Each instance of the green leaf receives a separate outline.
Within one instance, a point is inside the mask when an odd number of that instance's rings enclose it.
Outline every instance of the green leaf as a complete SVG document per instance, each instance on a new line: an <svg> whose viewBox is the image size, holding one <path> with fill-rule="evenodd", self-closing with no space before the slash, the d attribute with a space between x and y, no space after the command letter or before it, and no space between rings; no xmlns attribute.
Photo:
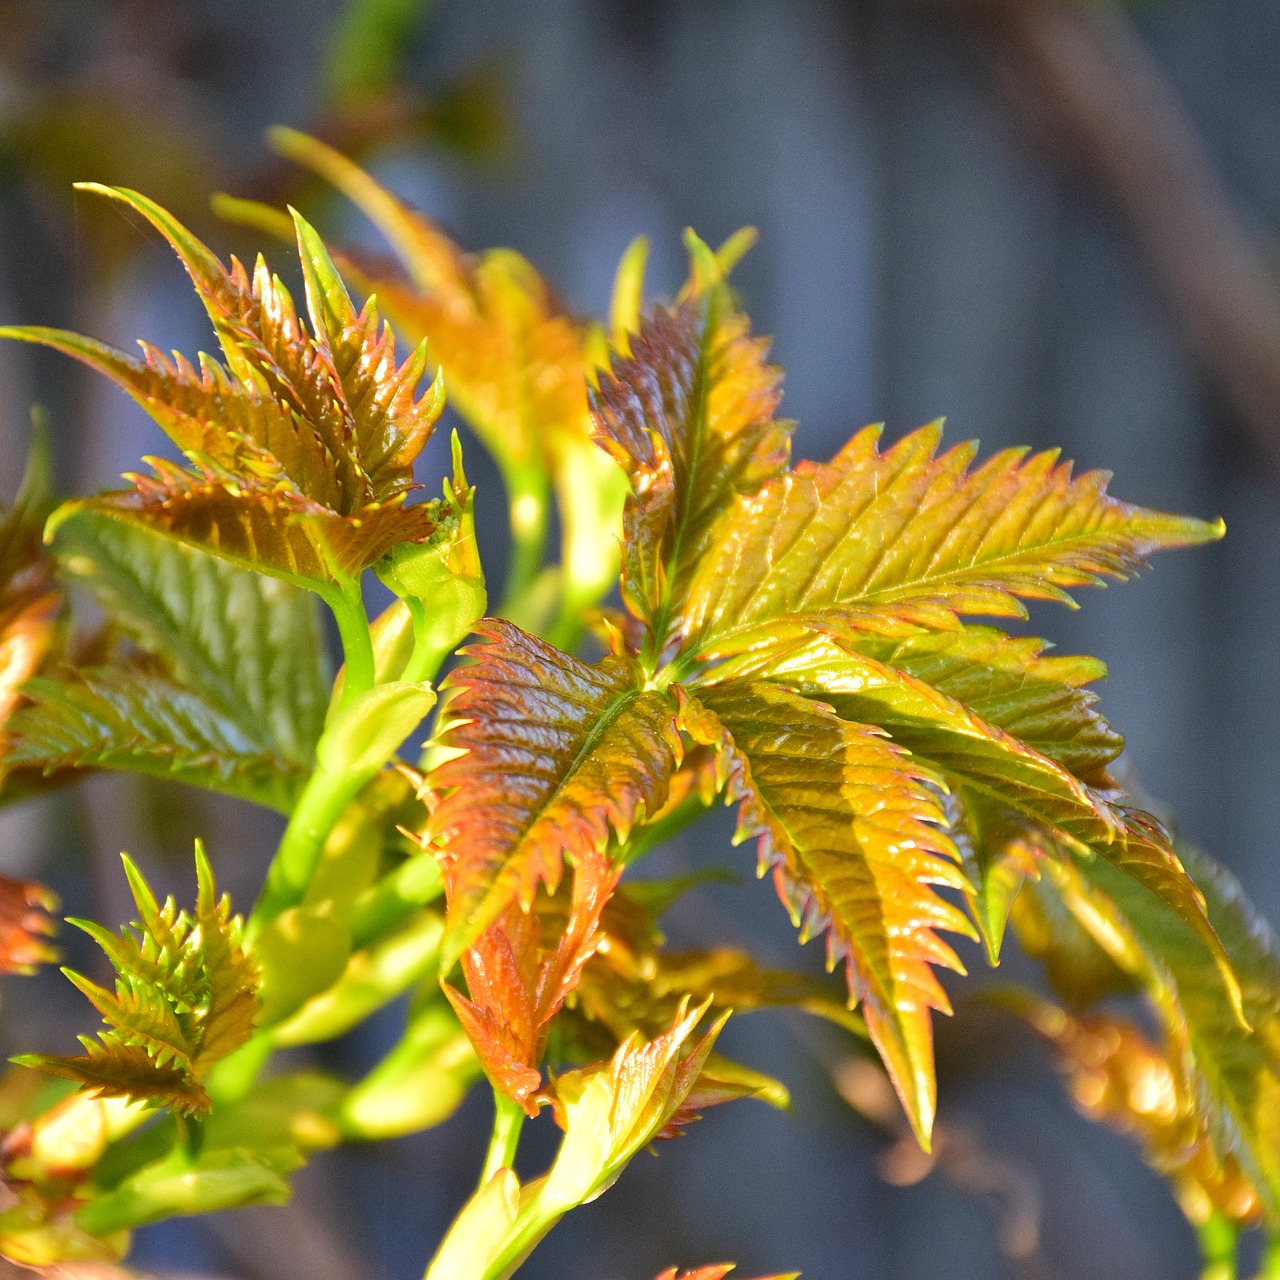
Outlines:
<svg viewBox="0 0 1280 1280"><path fill-rule="evenodd" d="M1059 464L1056 453L1001 452L970 471L977 445L971 442L935 456L941 430L936 425L914 432L880 454L877 427L858 432L830 464L804 463L737 504L696 569L683 619L684 648L709 659L800 636L806 629L838 626L887 635L908 634L918 626L954 630L958 614L1025 617L1024 599L1071 601L1065 589L1130 576L1157 550L1220 538L1224 526L1143 510L1106 495L1107 473L1093 471L1073 479L1070 464Z"/></svg>
<svg viewBox="0 0 1280 1280"><path fill-rule="evenodd" d="M201 1115L211 1106L201 1081L211 1068L249 1038L257 1008L255 989L258 969L242 945L240 917L232 917L229 898L217 895L213 874L200 843L195 844L198 891L193 913L178 912L172 898L160 905L127 855L123 860L139 919L116 935L91 922L73 921L98 941L118 973L114 993L69 970L64 972L98 1009L107 1024L95 1041L81 1036L86 1052L82 1057L27 1056L21 1064L80 1082L102 1094L167 1106L176 1112Z"/></svg>
<svg viewBox="0 0 1280 1280"><path fill-rule="evenodd" d="M612 371L602 372L591 404L599 443L626 469L633 488L624 511L623 598L629 609L650 628L656 653L664 650L683 610L698 565L714 541L714 533L736 496L753 494L787 469L791 425L773 417L780 401L780 370L765 363L766 341L751 337L746 318L728 307L724 289L716 288L672 311L656 307L630 341L630 355L616 361Z"/></svg>
<svg viewBox="0 0 1280 1280"><path fill-rule="evenodd" d="M827 927L830 963L844 958L850 986L922 1145L928 1144L936 1098L930 1010L950 1011L949 1002L930 966L964 969L939 929L975 936L964 914L933 891L934 884L964 891L965 881L939 799L927 785L936 778L875 728L843 721L829 707L767 683L743 684L703 690L685 707L684 726L697 740L718 745L727 782L726 801L741 803L737 839L759 838L761 870L773 865L779 891L804 939Z"/></svg>
<svg viewBox="0 0 1280 1280"><path fill-rule="evenodd" d="M767 673L831 705L844 720L879 726L955 793L958 815L963 815L970 792L989 807L1015 809L1025 822L1052 827L1078 856L1107 858L1179 912L1210 948L1224 975L1232 982L1230 962L1207 919L1202 898L1169 845L1168 835L1150 816L1125 807L1115 795L1087 785L1067 769L1000 728L984 721L969 707L901 669L879 663L847 645L821 639L765 668ZM1069 685L1048 696L1060 705L1059 724L1043 715L1044 690L1033 677L1024 699L1035 712L1031 722L1040 734L1059 733L1069 741L1082 730L1094 742L1085 763L1099 764L1116 740ZM987 902L995 910L984 922L989 954L998 954L1004 915L1018 884L1016 876L997 891L1003 902ZM994 698L996 711L1015 724L1020 719L1022 698ZM990 886L982 874L974 886L980 903ZM1043 661L1026 649L1033 666ZM930 647L944 649L941 639ZM1008 642L1016 654L1019 642Z"/></svg>
<svg viewBox="0 0 1280 1280"><path fill-rule="evenodd" d="M8 728L11 744L5 760L8 767L37 769L51 773L68 769L103 768L122 769L205 787L288 812L305 783L308 770L248 735L238 722L222 714L153 667L142 663L129 667L88 668L29 680L23 690L30 703L12 716Z"/></svg>
<svg viewBox="0 0 1280 1280"><path fill-rule="evenodd" d="M445 972L514 897L529 907L539 882L557 885L564 861L624 840L632 829L664 804L669 778L682 755L673 702L663 693L643 688L630 661L614 656L590 667L504 622L490 619L476 629L485 642L462 651L478 661L456 670L447 680L449 724L439 741L450 752L462 752L438 766L429 777L430 786L444 795L432 816L427 834L444 848L450 924L444 951Z"/></svg>
<svg viewBox="0 0 1280 1280"><path fill-rule="evenodd" d="M276 580L240 570L211 555L175 543L148 530L82 512L59 523L52 547L66 577L87 586L108 616L126 628L134 640L168 666L177 682L194 692L225 717L235 722L247 737L295 766L309 766L324 722L332 678L314 598Z"/></svg>
<svg viewBox="0 0 1280 1280"><path fill-rule="evenodd" d="M1280 1224L1280 946L1264 920L1252 909L1235 878L1205 855L1180 845L1180 853L1206 900L1208 914L1240 980L1247 1029L1234 1014L1231 991L1205 944L1177 914L1099 860L1059 883L1064 901L1119 965L1146 982L1174 1043L1184 1045L1200 1104L1209 1120L1211 1136L1220 1154L1233 1154L1256 1186L1272 1225Z"/></svg>

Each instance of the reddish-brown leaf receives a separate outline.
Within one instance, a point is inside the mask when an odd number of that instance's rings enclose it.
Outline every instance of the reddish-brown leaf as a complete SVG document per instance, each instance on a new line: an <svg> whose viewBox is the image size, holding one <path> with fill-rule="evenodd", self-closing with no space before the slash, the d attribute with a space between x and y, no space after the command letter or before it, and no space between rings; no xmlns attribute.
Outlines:
<svg viewBox="0 0 1280 1280"><path fill-rule="evenodd" d="M587 850L575 862L571 903L563 929L546 939L540 914L513 901L461 957L470 999L446 983L444 990L459 1017L493 1086L535 1115L540 1104L532 1099L542 1080L539 1070L551 1021L578 985L580 974L601 941L600 918L621 873L602 852Z"/></svg>
<svg viewBox="0 0 1280 1280"><path fill-rule="evenodd" d="M633 488L624 512L623 597L631 611L648 625L660 653L677 623L692 579L734 497L753 494L788 467L791 424L774 419L780 399L780 369L765 363L766 340L751 337L746 318L728 307L724 290L716 288L672 311L655 307L630 341L630 355L616 361L611 372L602 372L592 403L598 440L627 470Z"/></svg>
<svg viewBox="0 0 1280 1280"><path fill-rule="evenodd" d="M554 889L565 857L576 860L626 838L634 826L665 803L669 779L682 756L674 705L666 694L644 689L630 660L614 656L591 667L502 621L490 620L476 628L485 642L466 651L475 661L450 675L449 723L441 738L444 747L461 753L437 767L428 783L443 796L432 817L428 833L437 843L453 887L444 955L447 969L514 897L528 908L540 881Z"/></svg>

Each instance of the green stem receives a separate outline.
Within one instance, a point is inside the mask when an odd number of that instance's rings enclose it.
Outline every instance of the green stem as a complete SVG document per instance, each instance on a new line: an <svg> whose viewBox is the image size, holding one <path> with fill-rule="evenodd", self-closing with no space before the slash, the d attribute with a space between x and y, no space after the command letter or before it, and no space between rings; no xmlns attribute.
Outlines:
<svg viewBox="0 0 1280 1280"><path fill-rule="evenodd" d="M616 857L629 866L686 828L694 821L709 810L695 790L664 816L643 827L618 849Z"/></svg>
<svg viewBox="0 0 1280 1280"><path fill-rule="evenodd" d="M430 624L423 602L415 597L405 595L402 599L409 613L414 633L414 646L408 662L398 678L403 682L414 683L433 682L446 657L452 652L457 642L445 643Z"/></svg>
<svg viewBox="0 0 1280 1280"><path fill-rule="evenodd" d="M1237 1280L1238 1275L1237 1258L1237 1232L1235 1226L1223 1215L1215 1213L1197 1228L1197 1232L1204 1266L1201 1275L1201 1280Z"/></svg>
<svg viewBox="0 0 1280 1280"><path fill-rule="evenodd" d="M233 1103L244 1097L257 1081L268 1060L277 1047L270 1028L258 1029L245 1044L214 1066L205 1083L207 1091L215 1102L222 1105Z"/></svg>
<svg viewBox="0 0 1280 1280"><path fill-rule="evenodd" d="M372 688L376 682L374 653L368 620L358 579L348 579L337 592L325 596L337 622L344 655L343 685L338 707L345 707L356 697Z"/></svg>
<svg viewBox="0 0 1280 1280"><path fill-rule="evenodd" d="M495 1111L491 1137L479 1183L480 1187L485 1186L500 1168L512 1168L525 1117L523 1108L505 1094L494 1089Z"/></svg>
<svg viewBox="0 0 1280 1280"><path fill-rule="evenodd" d="M302 898L330 831L367 779L363 773L354 773L342 766L318 764L300 796L267 874L265 884L248 922L249 936ZM336 707L331 709L330 720L376 684L373 645L358 578L345 581L338 590L324 595L337 623L344 653L342 686ZM318 746L318 758L324 758Z"/></svg>
<svg viewBox="0 0 1280 1280"><path fill-rule="evenodd" d="M324 843L336 823L367 779L364 773L353 774L344 768L318 766L303 790L268 872L262 892L248 922L250 936L281 913L301 900L321 855Z"/></svg>
<svg viewBox="0 0 1280 1280"><path fill-rule="evenodd" d="M500 615L509 618L524 611L526 597L542 571L546 548L550 492L549 481L544 471L536 465L521 465L512 464L503 468L503 477L508 493L512 547L511 557Z"/></svg>

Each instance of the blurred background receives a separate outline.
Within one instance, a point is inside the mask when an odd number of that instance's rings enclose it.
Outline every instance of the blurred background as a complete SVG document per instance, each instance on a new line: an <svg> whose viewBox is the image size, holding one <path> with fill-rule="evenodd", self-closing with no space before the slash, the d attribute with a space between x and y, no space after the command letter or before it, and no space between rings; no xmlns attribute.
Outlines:
<svg viewBox="0 0 1280 1280"><path fill-rule="evenodd" d="M761 241L734 276L758 331L774 335L800 456L827 457L862 423L885 420L889 437L946 414L949 439L1062 448L1082 466L1114 469L1114 492L1136 502L1228 521L1223 544L1165 559L1140 583L1086 596L1081 614L1042 607L1033 630L1111 664L1102 705L1128 737L1130 766L1149 792L1171 803L1180 829L1234 869L1270 920L1280 921L1274 836L1280 824L1280 266L1280 5L1266 0L746 0L0 0L0 320L63 325L127 346L138 336L191 353L211 340L181 269L136 222L69 185L86 178L135 186L170 208L222 252L253 253L256 241L210 215L213 190L297 204L336 240L362 241L368 228L262 146L263 129L278 121L313 131L357 157L470 248L509 244L526 254L578 310L602 312L620 251L640 231L653 237L650 288L670 294L684 277L681 227L715 241L750 223ZM753 1014L726 1033L730 1051L793 1087L789 1115L747 1102L716 1112L558 1228L521 1273L531 1280L647 1280L664 1266L737 1258L743 1275L800 1267L811 1280L957 1280L978 1278L1174 1280L1197 1273L1193 1236L1161 1184L1125 1141L1075 1116L1045 1055L994 1013L964 1002L988 977L977 949L964 949L978 982L953 985L960 1017L939 1027L941 1155L930 1165L840 1096L859 1093L837 1036L781 1016ZM414 1139L315 1157L288 1208L251 1210L139 1231L134 1262L143 1269L278 1280L414 1278L477 1176L490 1107L478 1094L445 1126ZM49 878L69 911L115 923L130 914L115 856L124 847L186 897L191 835L204 834L227 886L250 894L279 829L258 811L139 780L102 777L0 816L1 868ZM31 403L49 407L63 491L100 489L163 442L122 394L56 355L0 345L0 444L6 500L17 485ZM751 850L729 850L730 824L714 818L660 855L655 871L727 865L742 883L700 888L669 917L674 945L718 936L791 964L795 939L770 890L753 882ZM89 1025L81 999L55 974L6 984L0 1049L67 1048L67 1027ZM502 541L501 483L475 446L467 453L492 549ZM378 1028L328 1051L324 1066L354 1071L378 1057ZM534 1125L529 1167L550 1156L553 1136ZM419 476L433 487L444 457L427 451Z"/></svg>

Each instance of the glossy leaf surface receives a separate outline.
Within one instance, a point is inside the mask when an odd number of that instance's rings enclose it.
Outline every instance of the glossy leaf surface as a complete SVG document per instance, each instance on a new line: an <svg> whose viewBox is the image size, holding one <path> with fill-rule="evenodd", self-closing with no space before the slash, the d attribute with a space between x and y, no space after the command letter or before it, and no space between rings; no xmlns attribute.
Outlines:
<svg viewBox="0 0 1280 1280"><path fill-rule="evenodd" d="M1223 527L1136 508L1106 495L1106 474L1092 471L1075 478L1055 454L1005 451L970 470L976 447L972 442L936 455L940 434L936 425L912 433L881 454L878 428L860 431L829 464L804 463L737 504L691 584L684 622L685 645L706 657L737 652L754 644L795 635L806 627L837 625L893 635L913 625L953 629L958 615L1024 616L1023 599L1070 600L1065 589L1133 575L1153 551L1220 538Z"/></svg>
<svg viewBox="0 0 1280 1280"><path fill-rule="evenodd" d="M662 806L681 749L673 703L663 694L641 688L629 661L612 656L590 667L504 622L488 621L477 629L487 642L464 651L476 662L458 669L446 683L455 693L447 708L451 723L440 741L448 749L466 752L433 771L431 786L445 793L432 815L428 834L441 845L450 885L450 943L446 948L446 965L483 931L513 897L528 906L540 881L554 888L566 856L573 860L626 838L634 825Z"/></svg>
<svg viewBox="0 0 1280 1280"><path fill-rule="evenodd" d="M935 1105L930 1010L951 1008L930 966L964 969L939 930L973 935L966 916L936 893L934 886L964 887L957 851L943 829L946 817L936 794L925 785L932 776L878 730L840 720L830 708L771 685L757 684L707 689L686 713L685 725L698 740L718 742L729 781L726 798L741 802L738 839L759 838L761 867L774 866L779 892L805 938L828 927L831 960L845 959L852 990L922 1142L927 1143Z"/></svg>

